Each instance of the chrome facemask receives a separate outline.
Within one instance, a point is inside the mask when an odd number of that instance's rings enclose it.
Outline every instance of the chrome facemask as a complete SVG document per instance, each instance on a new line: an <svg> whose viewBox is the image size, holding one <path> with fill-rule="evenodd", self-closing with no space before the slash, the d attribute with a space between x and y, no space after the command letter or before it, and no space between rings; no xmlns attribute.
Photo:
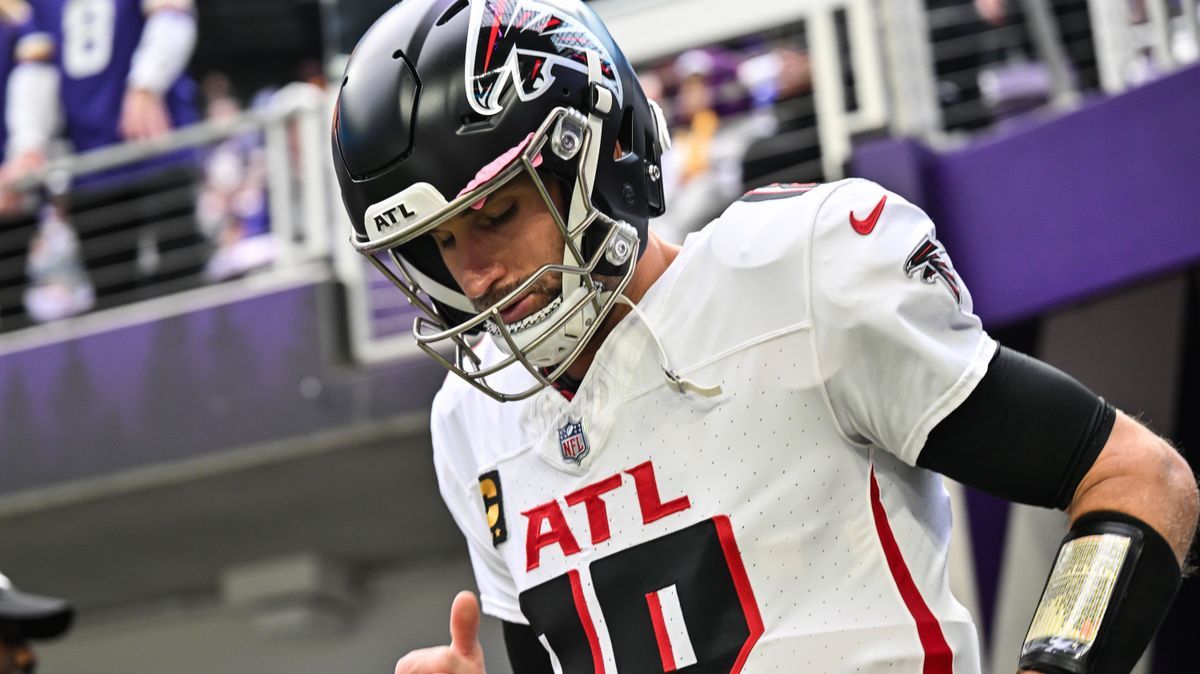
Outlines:
<svg viewBox="0 0 1200 674"><path fill-rule="evenodd" d="M556 108L527 140L515 158L497 173L449 202L431 185L420 183L367 209L365 230L378 235L366 243L352 238L352 244L392 281L423 314L415 319L413 333L420 348L457 376L498 401L520 400L534 395L566 372L604 321L634 274L639 245L636 227L615 220L595 208L591 198L599 155L600 120L569 108ZM478 312L457 288L448 288L422 273L400 255L399 247L427 234L521 175L529 175L566 243L562 264L545 264L497 303ZM568 214L565 221L536 169L541 151L548 150L564 160L577 159L576 178L568 195ZM500 312L523 297L539 280L549 274L561 274L563 292L545 308L511 326L504 323ZM502 392L488 383L489 377L518 364L531 374L536 383L522 390ZM485 367L467 339L483 328L507 356L498 363ZM608 290L592 275L602 260L626 270ZM475 316L455 327L439 314L430 298ZM604 235L594 255L586 260L581 251L584 234L592 227L603 227ZM454 346L453 362L442 354ZM392 262L380 258L386 253Z"/></svg>

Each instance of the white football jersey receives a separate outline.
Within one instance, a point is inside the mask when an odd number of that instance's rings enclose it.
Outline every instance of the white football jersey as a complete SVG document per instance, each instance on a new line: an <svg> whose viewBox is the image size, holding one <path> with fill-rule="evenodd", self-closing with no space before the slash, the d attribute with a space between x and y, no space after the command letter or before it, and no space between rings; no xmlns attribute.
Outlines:
<svg viewBox="0 0 1200 674"><path fill-rule="evenodd" d="M946 563L951 514L940 476L913 466L931 429L974 390L995 351L927 216L909 202L869 181L851 180L816 187L780 186L752 192L686 242L678 257L638 304L646 320L627 315L606 339L573 400L550 388L520 403L500 404L450 376L433 406L432 436L442 495L467 540L485 612L504 620L531 625L561 673L645 672L912 673L978 673L980 656L973 620L949 591ZM673 370L702 386L720 385L718 396L682 393L665 378L650 329L661 339ZM509 368L494 385L528 386L529 375ZM501 356L490 342L480 350L490 363Z"/></svg>

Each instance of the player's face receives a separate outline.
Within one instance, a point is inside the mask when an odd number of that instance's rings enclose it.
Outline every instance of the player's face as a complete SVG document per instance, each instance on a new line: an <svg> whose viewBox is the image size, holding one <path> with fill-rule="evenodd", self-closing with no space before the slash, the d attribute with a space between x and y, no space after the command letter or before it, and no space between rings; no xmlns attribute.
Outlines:
<svg viewBox="0 0 1200 674"><path fill-rule="evenodd" d="M544 265L562 263L565 240L531 178L522 175L488 197L482 208L467 210L432 232L447 268L478 311L486 310L520 285ZM545 307L561 293L561 274L549 273L541 276L528 292L501 310L502 320L511 324ZM546 186L557 208L561 209L561 190L555 180L545 180Z"/></svg>

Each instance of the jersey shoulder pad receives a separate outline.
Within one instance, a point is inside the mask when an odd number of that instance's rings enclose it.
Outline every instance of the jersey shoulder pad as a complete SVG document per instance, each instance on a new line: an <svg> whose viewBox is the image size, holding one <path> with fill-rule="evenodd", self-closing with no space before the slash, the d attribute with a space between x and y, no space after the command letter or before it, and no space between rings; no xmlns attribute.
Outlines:
<svg viewBox="0 0 1200 674"><path fill-rule="evenodd" d="M914 226L924 228L928 226L928 217L903 197L870 180L859 178L850 178L833 184L828 198L823 204L815 224L817 238L827 238L831 236L856 241L877 237L888 237L898 229L908 229Z"/></svg>
<svg viewBox="0 0 1200 674"><path fill-rule="evenodd" d="M751 192L733 204L716 220L703 230L710 253L720 266L732 269L756 267L793 259L807 250L814 219L822 203L839 183L795 187L771 186Z"/></svg>
<svg viewBox="0 0 1200 674"><path fill-rule="evenodd" d="M807 193L819 187L820 183L775 183L752 190L744 194L738 201L752 203L757 202L793 198Z"/></svg>
<svg viewBox="0 0 1200 674"><path fill-rule="evenodd" d="M819 185L785 197L736 201L717 219L687 239L679 261L680 267L673 281L674 291L658 322L680 330L677 340L690 346L688 358L695 363L784 329L802 324L807 320L808 253L814 218L832 186ZM737 320L712 320L712 316L737 316ZM703 306L706 311L696 312L696 306Z"/></svg>
<svg viewBox="0 0 1200 674"><path fill-rule="evenodd" d="M901 196L871 181L857 178L839 182L823 203L813 223L812 252L814 269L825 275L832 273L847 283L861 287L864 283L878 281L897 273L916 276L922 266L936 266L938 270L950 272L949 258L937 240L935 225L922 210Z"/></svg>

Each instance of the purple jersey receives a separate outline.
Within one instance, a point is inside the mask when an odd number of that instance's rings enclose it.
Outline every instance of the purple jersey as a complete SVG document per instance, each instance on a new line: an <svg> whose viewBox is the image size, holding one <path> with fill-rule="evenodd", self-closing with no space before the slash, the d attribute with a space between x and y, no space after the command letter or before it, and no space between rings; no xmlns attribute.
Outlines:
<svg viewBox="0 0 1200 674"><path fill-rule="evenodd" d="M147 18L143 10L144 0L31 0L33 34L42 40L48 38L54 45L54 59L61 76L61 99L67 134L75 150L79 152L122 142L119 124L129 71ZM198 120L195 83L184 75L170 87L164 96L173 126L181 126Z"/></svg>

